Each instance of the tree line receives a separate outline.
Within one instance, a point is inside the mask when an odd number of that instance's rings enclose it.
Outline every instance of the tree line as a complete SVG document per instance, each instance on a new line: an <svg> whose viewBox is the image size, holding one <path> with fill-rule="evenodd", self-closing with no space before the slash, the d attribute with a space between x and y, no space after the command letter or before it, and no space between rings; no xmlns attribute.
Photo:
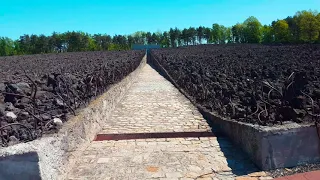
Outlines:
<svg viewBox="0 0 320 180"><path fill-rule="evenodd" d="M116 35L112 36L105 34L90 34L82 32L70 32L60 33L54 32L51 36L39 35L22 35L17 41L6 37L0 37L0 56L47 53L58 52L92 51L103 50L124 50L131 49L132 44L157 44L163 47L175 47L188 45L207 44L246 43L320 43L320 14L316 11L305 11L299 11L293 16L289 16L284 19L274 21L269 25L262 25L257 18L252 16L248 18L242 23L238 23L230 27L226 27L216 23L209 27L199 26L201 27L192 27L181 29L171 27L169 31L159 32L147 32L139 31L130 35Z"/></svg>

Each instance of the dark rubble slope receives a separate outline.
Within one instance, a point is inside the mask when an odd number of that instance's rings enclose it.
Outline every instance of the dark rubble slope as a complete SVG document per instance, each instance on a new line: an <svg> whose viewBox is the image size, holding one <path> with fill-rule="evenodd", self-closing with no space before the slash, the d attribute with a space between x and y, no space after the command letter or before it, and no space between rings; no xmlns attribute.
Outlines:
<svg viewBox="0 0 320 180"><path fill-rule="evenodd" d="M110 85L114 84L122 79L138 67L145 53L144 51L110 51L106 52L81 52L57 54L31 55L23 56L0 57L0 147L31 140L38 138L44 133L48 133L57 131L57 126L61 126L63 122L67 121L67 115L74 114L75 110L83 106L87 105L90 100L106 91Z"/></svg>
<svg viewBox="0 0 320 180"><path fill-rule="evenodd" d="M313 122L319 119L320 109L320 45L276 45L272 46L245 44L247 45L205 45L175 48L169 49L153 50L151 54L169 73L179 85L185 91L198 103L208 109L222 116L231 118L240 121L263 125L270 125L282 123L284 121L292 121L300 123L308 123Z"/></svg>

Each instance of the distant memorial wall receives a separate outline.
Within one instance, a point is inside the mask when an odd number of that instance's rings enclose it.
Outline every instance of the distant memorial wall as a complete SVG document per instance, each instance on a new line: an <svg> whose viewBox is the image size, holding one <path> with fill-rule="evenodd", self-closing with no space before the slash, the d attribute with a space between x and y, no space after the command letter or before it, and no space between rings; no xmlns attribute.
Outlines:
<svg viewBox="0 0 320 180"><path fill-rule="evenodd" d="M162 47L160 45L152 44L146 45L138 44L134 44L132 47L133 50L147 50L148 51L150 49L158 49Z"/></svg>

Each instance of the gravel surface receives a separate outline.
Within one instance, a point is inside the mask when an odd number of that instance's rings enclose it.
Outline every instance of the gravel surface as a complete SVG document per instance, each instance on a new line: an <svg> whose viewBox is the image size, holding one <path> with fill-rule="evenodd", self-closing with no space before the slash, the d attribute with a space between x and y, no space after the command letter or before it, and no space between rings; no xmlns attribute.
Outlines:
<svg viewBox="0 0 320 180"><path fill-rule="evenodd" d="M288 176L300 173L308 172L318 170L320 170L320 162L318 162L318 163L302 165L300 166L289 168L284 168L280 169L272 170L268 172L269 175L275 178L284 176ZM320 180L320 177L319 178Z"/></svg>

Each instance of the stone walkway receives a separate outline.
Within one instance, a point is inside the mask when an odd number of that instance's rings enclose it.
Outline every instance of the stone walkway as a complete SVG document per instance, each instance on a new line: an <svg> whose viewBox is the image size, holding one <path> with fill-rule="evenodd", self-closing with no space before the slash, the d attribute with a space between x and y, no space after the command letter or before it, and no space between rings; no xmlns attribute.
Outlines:
<svg viewBox="0 0 320 180"><path fill-rule="evenodd" d="M105 180L109 179L120 180L140 180L149 179L158 180L219 179L235 179L235 177L258 171L256 168L241 151L233 146L227 139L212 137L206 137L202 138L167 138L112 141L93 141L82 153L81 159L78 159L72 171L69 175L69 179L76 179ZM167 132L201 132L210 131L211 128L194 106L169 82L148 65L143 68L136 82L114 112L110 121L100 134L136 133Z"/></svg>
<svg viewBox="0 0 320 180"><path fill-rule="evenodd" d="M180 93L173 85L147 64L142 70L137 82L133 86L125 98L115 111L109 124L104 129L102 133L131 133L154 132L175 132L198 131L211 131L210 127L195 107L191 104L189 100L182 95Z"/></svg>

